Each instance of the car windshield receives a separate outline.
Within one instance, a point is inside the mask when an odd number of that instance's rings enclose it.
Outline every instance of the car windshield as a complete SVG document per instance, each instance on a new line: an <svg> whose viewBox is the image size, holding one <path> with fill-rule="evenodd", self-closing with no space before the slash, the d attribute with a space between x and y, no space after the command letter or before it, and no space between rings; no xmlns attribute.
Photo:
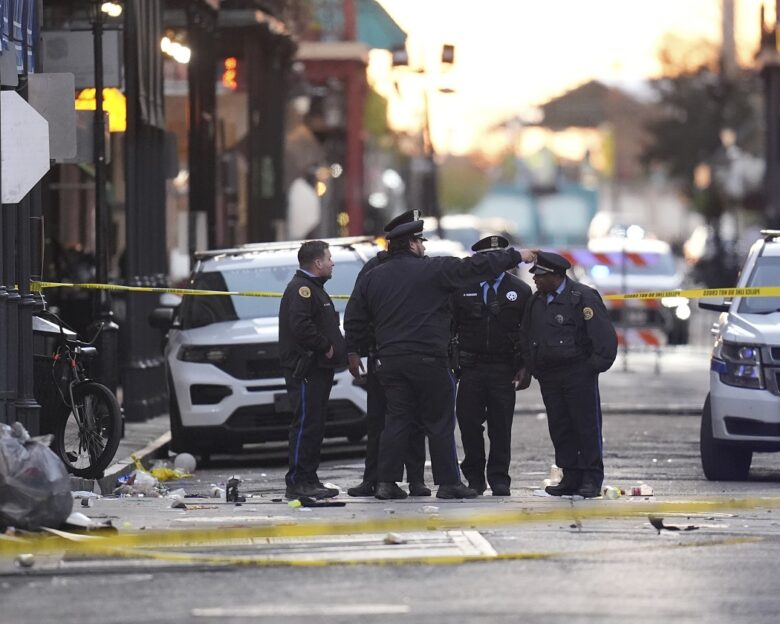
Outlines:
<svg viewBox="0 0 780 624"><path fill-rule="evenodd" d="M763 256L758 258L756 263L746 285L748 287L777 286L777 276L780 275L780 257ZM742 299L738 309L739 313L760 314L765 314L780 310L780 297L752 297Z"/></svg>
<svg viewBox="0 0 780 624"><path fill-rule="evenodd" d="M279 316L280 297L216 296L183 296L181 317L182 327L186 329L204 326L218 322ZM237 291L258 291L282 293L298 267L294 265L263 267L198 273L193 280L192 288L206 290ZM333 278L327 282L326 289L332 295L347 295L351 294L357 275L363 265L358 261L338 262L334 270ZM346 300L334 298L334 307L341 313L346 306Z"/></svg>
<svg viewBox="0 0 780 624"><path fill-rule="evenodd" d="M626 253L625 272L627 276L650 276L654 275L667 276L673 276L676 272L675 260L671 254L651 253L630 253ZM612 275L622 275L623 265L621 252L593 254L594 258L586 263L587 270L594 279L602 279Z"/></svg>

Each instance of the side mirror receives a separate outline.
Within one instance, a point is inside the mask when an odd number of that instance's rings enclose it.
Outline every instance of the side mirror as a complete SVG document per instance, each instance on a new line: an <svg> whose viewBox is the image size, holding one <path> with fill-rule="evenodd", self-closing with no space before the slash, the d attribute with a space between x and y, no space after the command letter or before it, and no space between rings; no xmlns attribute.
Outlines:
<svg viewBox="0 0 780 624"><path fill-rule="evenodd" d="M724 301L721 303L713 303L700 300L698 303L698 307L701 309L717 312L728 312L730 308L731 302L730 300Z"/></svg>
<svg viewBox="0 0 780 624"><path fill-rule="evenodd" d="M175 313L175 309L170 307L158 307L151 312L148 318L148 322L153 328L165 331L170 330L173 325L173 321Z"/></svg>

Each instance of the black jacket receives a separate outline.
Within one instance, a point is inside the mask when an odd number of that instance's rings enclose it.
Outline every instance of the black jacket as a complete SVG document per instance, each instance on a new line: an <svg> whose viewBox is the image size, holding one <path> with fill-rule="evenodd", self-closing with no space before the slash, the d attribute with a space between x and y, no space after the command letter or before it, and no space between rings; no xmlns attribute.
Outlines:
<svg viewBox="0 0 780 624"><path fill-rule="evenodd" d="M463 259L448 257L419 257L407 251L391 254L388 260L366 273L358 282L346 309L345 328L348 344L355 344L373 328L379 357L397 355L420 354L443 358L447 356L451 322L450 296L455 290L496 275L522 262L520 252L510 249L477 255Z"/></svg>
<svg viewBox="0 0 780 624"><path fill-rule="evenodd" d="M513 362L517 369L522 368L523 363L521 355L520 326L525 306L531 295L531 288L519 278L506 272L497 290L497 307L492 312L484 302L484 288L479 283L459 291L453 297L453 332L457 337L462 358L461 362L464 366L468 360L463 358L465 353ZM495 278L489 278L490 289Z"/></svg>
<svg viewBox="0 0 780 624"><path fill-rule="evenodd" d="M536 292L527 303L521 328L523 336L524 358L534 376L580 362L586 362L595 372L604 372L611 367L617 355L617 336L601 297L596 290L567 278L565 288L548 306L545 295Z"/></svg>
<svg viewBox="0 0 780 624"><path fill-rule="evenodd" d="M324 289L325 280L311 277L299 269L289 283L281 299L279 315L279 345L281 366L294 370L298 359L304 351L313 351L316 355L316 365L326 368L337 368L346 366L346 349L344 339L339 326L339 316L330 297ZM329 359L325 357L332 345L335 354Z"/></svg>
<svg viewBox="0 0 780 624"><path fill-rule="evenodd" d="M363 356L368 356L370 351L374 349L375 345L372 325L364 325L360 334L356 331L347 334L347 353L357 353ZM361 269L356 278L351 298L354 297L363 276L376 267L389 259L390 255L387 251L381 251L376 255L369 259Z"/></svg>

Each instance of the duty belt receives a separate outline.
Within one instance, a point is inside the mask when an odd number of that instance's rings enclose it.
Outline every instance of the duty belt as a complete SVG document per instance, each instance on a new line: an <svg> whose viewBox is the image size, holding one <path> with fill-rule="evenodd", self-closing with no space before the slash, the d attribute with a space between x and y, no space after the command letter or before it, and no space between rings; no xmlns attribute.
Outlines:
<svg viewBox="0 0 780 624"><path fill-rule="evenodd" d="M514 355L510 353L499 353L495 354L491 353L476 353L465 351L461 351L460 354L461 360L470 360L475 362L513 364L514 362Z"/></svg>

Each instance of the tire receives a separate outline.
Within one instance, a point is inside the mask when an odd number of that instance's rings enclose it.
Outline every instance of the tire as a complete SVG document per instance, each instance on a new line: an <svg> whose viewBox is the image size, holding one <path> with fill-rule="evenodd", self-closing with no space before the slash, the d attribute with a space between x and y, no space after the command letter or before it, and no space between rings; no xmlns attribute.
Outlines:
<svg viewBox="0 0 780 624"><path fill-rule="evenodd" d="M57 422L52 446L71 474L85 478L101 478L105 469L114 458L121 438L122 426L121 410L114 394L105 386L95 382L87 381L74 386L73 391L74 407L67 410L64 417Z"/></svg>
<svg viewBox="0 0 780 624"><path fill-rule="evenodd" d="M707 479L713 481L742 481L747 480L752 459L752 451L719 442L713 436L712 420L710 398L708 393L702 412L700 435L700 452L703 471Z"/></svg>

